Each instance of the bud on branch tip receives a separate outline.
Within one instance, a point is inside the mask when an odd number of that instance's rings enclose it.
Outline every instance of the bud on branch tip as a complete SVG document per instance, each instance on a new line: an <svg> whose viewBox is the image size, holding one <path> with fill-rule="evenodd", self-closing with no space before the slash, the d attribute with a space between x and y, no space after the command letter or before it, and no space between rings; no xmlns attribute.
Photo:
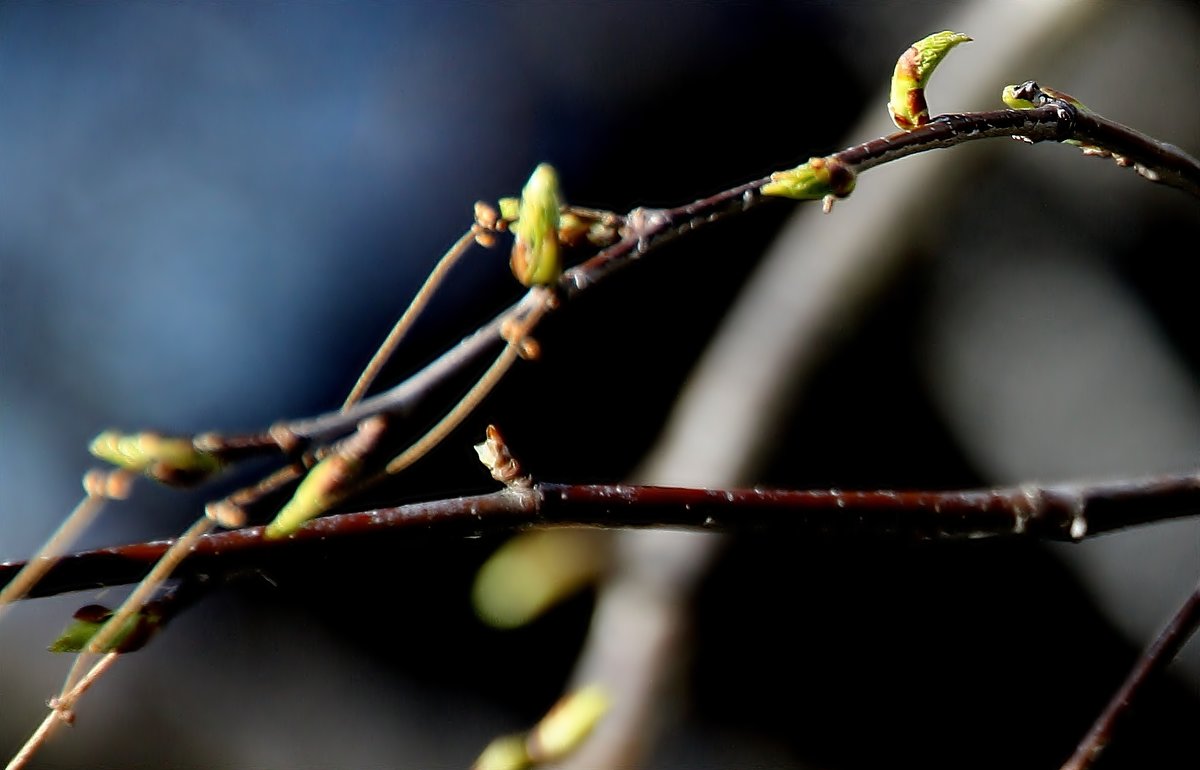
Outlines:
<svg viewBox="0 0 1200 770"><path fill-rule="evenodd" d="M561 199L556 171L549 164L541 163L534 171L522 192L517 221L511 226L515 238L510 263L515 276L525 286L552 284L561 273L561 261L558 234ZM505 216L512 213L511 203L501 200L501 213Z"/></svg>
<svg viewBox="0 0 1200 770"><path fill-rule="evenodd" d="M106 431L95 437L88 450L96 457L131 472L141 473L159 482L170 485L185 485L201 482L217 472L222 468L222 461L212 453L198 449L189 437L166 437L150 431L133 434L124 434L114 431Z"/></svg>

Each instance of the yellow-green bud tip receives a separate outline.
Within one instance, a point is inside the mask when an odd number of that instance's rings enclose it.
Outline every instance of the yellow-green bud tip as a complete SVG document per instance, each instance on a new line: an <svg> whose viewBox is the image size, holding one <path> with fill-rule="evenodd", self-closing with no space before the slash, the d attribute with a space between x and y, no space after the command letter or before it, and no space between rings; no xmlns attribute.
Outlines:
<svg viewBox="0 0 1200 770"><path fill-rule="evenodd" d="M541 163L534 171L522 192L518 220L511 226L515 237L511 258L511 266L514 274L523 285L530 286L552 284L561 273L561 261L558 234L561 199L556 171L549 164Z"/></svg>

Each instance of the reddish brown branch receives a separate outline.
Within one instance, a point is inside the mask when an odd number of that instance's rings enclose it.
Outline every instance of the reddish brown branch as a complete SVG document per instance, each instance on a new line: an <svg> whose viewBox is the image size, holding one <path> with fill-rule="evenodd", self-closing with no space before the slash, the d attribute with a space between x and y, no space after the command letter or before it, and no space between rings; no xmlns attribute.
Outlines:
<svg viewBox="0 0 1200 770"><path fill-rule="evenodd" d="M380 543L385 535L410 538L425 536L457 537L539 526L676 528L727 533L768 533L779 536L855 539L888 538L907 541L1019 536L1071 541L1127 527L1200 513L1200 473L1192 473L1091 484L1067 484L958 491L864 491L709 490L619 485L570 485L539 482L530 489L507 489L490 494L417 503L393 508L329 516L311 521L285 540L265 540L260 526L207 535L174 573L176 577L228 577L270 562L300 563L314 552L333 547ZM64 557L29 594L35 597L139 581L174 541L164 540L87 551ZM8 582L22 566L21 562L0 563L0 586Z"/></svg>

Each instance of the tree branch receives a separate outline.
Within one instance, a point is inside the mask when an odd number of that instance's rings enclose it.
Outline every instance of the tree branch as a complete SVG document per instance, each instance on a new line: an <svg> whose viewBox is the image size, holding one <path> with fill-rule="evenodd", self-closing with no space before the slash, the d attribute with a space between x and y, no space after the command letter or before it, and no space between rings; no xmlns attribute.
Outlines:
<svg viewBox="0 0 1200 770"><path fill-rule="evenodd" d="M1144 652L1124 681L1061 770L1087 770L1106 747L1111 739L1115 725L1128 709L1135 696L1158 671L1166 667L1200 625L1200 585L1199 583L1154 641Z"/></svg>
<svg viewBox="0 0 1200 770"><path fill-rule="evenodd" d="M856 174L904 157L988 138L1015 137L1031 142L1076 140L1112 154L1122 165L1133 165L1145 178L1168 185L1200 197L1200 162L1172 144L1157 141L1132 129L1066 103L1057 101L1031 109L1011 109L944 115L913 131L899 132L851 146L830 156ZM561 299L570 299L669 240L731 216L739 215L766 200L760 190L772 180L768 177L748 182L679 207L663 209L637 209L621 219L620 240L564 273L556 285ZM359 421L376 414L409 415L445 382L503 342L499 331L504 320L530 313L537 298L530 292L407 380L344 411L278 424L275 428L304 443L323 443L351 431ZM262 435L232 436L228 441L260 448L274 444Z"/></svg>
<svg viewBox="0 0 1200 770"><path fill-rule="evenodd" d="M343 544L350 546L369 536L374 544L387 533L409 538L425 536L460 537L539 526L669 528L728 533L768 533L778 536L856 539L886 538L907 541L1021 536L1052 540L1078 540L1119 529L1200 513L1200 472L1095 483L1074 483L958 491L855 491L715 490L621 485L572 485L539 482L528 489L507 488L494 493L416 503L398 507L327 516L310 521L286 539L266 540L261 526L205 535L174 572L177 578L201 577L227 578L270 562L301 562L310 555ZM163 540L86 551L63 557L29 593L34 597L137 582L175 541ZM25 563L0 563L0 587L10 581Z"/></svg>

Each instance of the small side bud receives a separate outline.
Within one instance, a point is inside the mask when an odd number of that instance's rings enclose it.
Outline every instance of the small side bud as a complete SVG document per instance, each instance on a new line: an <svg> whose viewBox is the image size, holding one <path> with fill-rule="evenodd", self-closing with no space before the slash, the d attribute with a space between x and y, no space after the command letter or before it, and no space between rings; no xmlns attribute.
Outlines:
<svg viewBox="0 0 1200 770"><path fill-rule="evenodd" d="M830 195L843 199L853 191L856 181L854 172L834 156L822 158L815 157L798 167L772 174L771 181L761 189L762 195L784 197L801 200L811 200L822 199Z"/></svg>
<svg viewBox="0 0 1200 770"><path fill-rule="evenodd" d="M486 248L492 248L496 242L495 235L500 222L500 215L496 208L484 201L477 201L474 205L474 225L472 229L476 243Z"/></svg>
<svg viewBox="0 0 1200 770"><path fill-rule="evenodd" d="M597 684L591 684L563 697L531 731L527 740L527 752L534 764L558 761L578 748L608 711L612 703L605 689Z"/></svg>
<svg viewBox="0 0 1200 770"><path fill-rule="evenodd" d="M558 234L558 239L561 244L571 246L576 245L589 235L595 223L571 212L565 212L560 216Z"/></svg>
<svg viewBox="0 0 1200 770"><path fill-rule="evenodd" d="M111 609L101 605L87 605L76 611L71 622L62 633L48 648L51 653L81 653L114 613ZM118 633L105 652L127 653L141 649L161 626L162 616L148 604L138 613L128 618L123 629Z"/></svg>
<svg viewBox="0 0 1200 770"><path fill-rule="evenodd" d="M561 257L558 237L561 200L556 171L548 164L543 163L536 168L522 192L518 217L512 228L515 237L510 264L514 274L524 286L547 285L557 280L561 272Z"/></svg>
<svg viewBox="0 0 1200 770"><path fill-rule="evenodd" d="M495 207L484 201L477 201L474 205L473 211L475 222L482 228L488 230L494 230L499 219L499 214Z"/></svg>
<svg viewBox="0 0 1200 770"><path fill-rule="evenodd" d="M129 470L119 469L109 471L94 469L85 473L82 482L86 494L90 497L112 500L124 500L131 494L133 481L136 477Z"/></svg>
<svg viewBox="0 0 1200 770"><path fill-rule="evenodd" d="M1041 92L1036 82L1031 80L1018 85L1008 85L1003 89L1001 97L1005 105L1012 109L1031 109L1037 106L1034 100Z"/></svg>
<svg viewBox="0 0 1200 770"><path fill-rule="evenodd" d="M964 34L945 30L931 35L913 44L897 60L891 82L889 109L893 122L900 129L910 131L929 122L930 116L924 92L932 73L951 49L961 43L972 41L970 37Z"/></svg>
<svg viewBox="0 0 1200 770"><path fill-rule="evenodd" d="M143 432L135 434L124 434L114 431L105 431L96 437L89 446L89 451L95 456L128 471L139 473L165 484L183 486L200 483L220 471L223 464L215 454L198 449L188 437L166 437L154 432Z"/></svg>
<svg viewBox="0 0 1200 770"><path fill-rule="evenodd" d="M1001 97L1006 106L1012 109L1031 109L1045 104L1052 100L1064 102L1080 109L1087 110L1086 106L1075 97L1055 89L1040 86L1036 81L1030 80L1018 85L1008 85L1003 89Z"/></svg>
<svg viewBox="0 0 1200 770"><path fill-rule="evenodd" d="M505 197L498 200L498 207L500 214L501 222L513 223L519 218L521 202L519 198L511 197Z"/></svg>

